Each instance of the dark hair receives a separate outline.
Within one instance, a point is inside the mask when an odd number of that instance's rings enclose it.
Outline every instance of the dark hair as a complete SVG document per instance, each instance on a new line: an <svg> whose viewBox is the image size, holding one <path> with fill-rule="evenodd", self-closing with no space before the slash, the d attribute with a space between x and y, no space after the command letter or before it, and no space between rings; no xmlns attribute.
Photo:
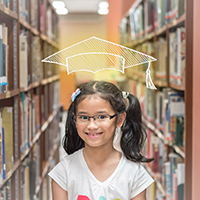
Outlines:
<svg viewBox="0 0 200 200"><path fill-rule="evenodd" d="M149 162L153 160L146 158L141 154L141 150L143 146L146 139L146 133L143 128L142 125L141 111L140 104L138 100L134 95L130 94L128 95L129 105L127 109L121 90L113 84L109 82L101 81L91 81L83 84L79 87L81 91L80 93L71 104L69 107L65 130L65 135L63 139L63 146L65 150L69 155L80 149L84 147L84 142L78 135L73 117L74 113L76 113L78 104L84 99L85 99L87 95L98 94L102 98L109 102L115 112L118 113L126 112L126 118L122 127L121 126L122 135L120 145L123 152L127 159L136 162Z"/></svg>

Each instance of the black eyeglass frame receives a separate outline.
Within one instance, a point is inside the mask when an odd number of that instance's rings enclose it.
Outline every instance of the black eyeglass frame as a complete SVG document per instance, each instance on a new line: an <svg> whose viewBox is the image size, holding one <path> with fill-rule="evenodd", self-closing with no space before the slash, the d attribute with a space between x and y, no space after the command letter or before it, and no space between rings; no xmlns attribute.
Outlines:
<svg viewBox="0 0 200 200"><path fill-rule="evenodd" d="M99 115L87 116L86 115L74 115L74 121L75 123L78 123L76 122L76 119L75 119L77 116L86 116L88 121L90 120L90 118L93 118L94 121L97 119L95 119L95 116L98 116L101 115L100 113ZM109 115L109 114L104 114L105 115L110 117L110 120L121 113L117 113L113 115ZM103 114L102 114L103 115Z"/></svg>

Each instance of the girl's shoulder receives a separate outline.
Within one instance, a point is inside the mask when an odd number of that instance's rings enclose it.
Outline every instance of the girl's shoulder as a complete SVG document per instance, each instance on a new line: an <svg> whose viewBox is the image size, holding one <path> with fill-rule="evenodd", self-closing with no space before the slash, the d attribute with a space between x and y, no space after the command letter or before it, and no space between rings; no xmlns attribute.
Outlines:
<svg viewBox="0 0 200 200"><path fill-rule="evenodd" d="M123 153L123 162L127 169L127 170L131 170L132 172L132 170L136 171L140 170L138 171L143 170L144 170L144 168L142 164L137 162L133 162L133 161L127 159Z"/></svg>
<svg viewBox="0 0 200 200"><path fill-rule="evenodd" d="M82 149L78 150L72 154L68 155L70 154L66 154L60 161L60 163L64 163L67 164L68 162L68 164L75 161L79 160L81 155Z"/></svg>

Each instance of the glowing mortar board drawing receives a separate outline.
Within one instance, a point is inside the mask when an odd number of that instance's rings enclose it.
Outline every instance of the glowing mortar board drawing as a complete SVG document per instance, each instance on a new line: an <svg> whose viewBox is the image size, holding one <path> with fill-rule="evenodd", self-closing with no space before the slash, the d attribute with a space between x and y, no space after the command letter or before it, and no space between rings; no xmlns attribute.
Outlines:
<svg viewBox="0 0 200 200"><path fill-rule="evenodd" d="M90 38L70 46L53 54L42 60L44 62L55 63L61 65L66 66L68 74L79 71L86 71L90 72L95 73L102 70L116 70L124 73L124 69L146 63L148 63L148 67L146 71L146 87L152 89L157 89L154 85L150 76L150 65L152 61L156 61L157 59L143 53L115 43L98 38L94 36Z"/></svg>

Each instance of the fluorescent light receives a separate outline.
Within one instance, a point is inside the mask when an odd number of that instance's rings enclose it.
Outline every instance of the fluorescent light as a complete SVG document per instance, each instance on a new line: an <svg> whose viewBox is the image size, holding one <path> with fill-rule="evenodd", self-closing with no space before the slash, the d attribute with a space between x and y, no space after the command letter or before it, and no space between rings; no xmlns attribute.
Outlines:
<svg viewBox="0 0 200 200"><path fill-rule="evenodd" d="M99 8L108 8L109 6L108 2L104 1L103 1L99 3Z"/></svg>
<svg viewBox="0 0 200 200"><path fill-rule="evenodd" d="M109 12L108 8L99 8L98 10L98 14L103 15L107 15Z"/></svg>
<svg viewBox="0 0 200 200"><path fill-rule="evenodd" d="M68 13L68 9L65 7L65 3L62 1L53 1L52 4L56 11L58 15L66 15Z"/></svg>
<svg viewBox="0 0 200 200"><path fill-rule="evenodd" d="M66 15L68 13L68 9L64 7L60 7L62 8L57 8L56 10L57 14L62 15Z"/></svg>
<svg viewBox="0 0 200 200"><path fill-rule="evenodd" d="M65 3L62 1L53 1L52 4L55 9L57 9L65 7Z"/></svg>

